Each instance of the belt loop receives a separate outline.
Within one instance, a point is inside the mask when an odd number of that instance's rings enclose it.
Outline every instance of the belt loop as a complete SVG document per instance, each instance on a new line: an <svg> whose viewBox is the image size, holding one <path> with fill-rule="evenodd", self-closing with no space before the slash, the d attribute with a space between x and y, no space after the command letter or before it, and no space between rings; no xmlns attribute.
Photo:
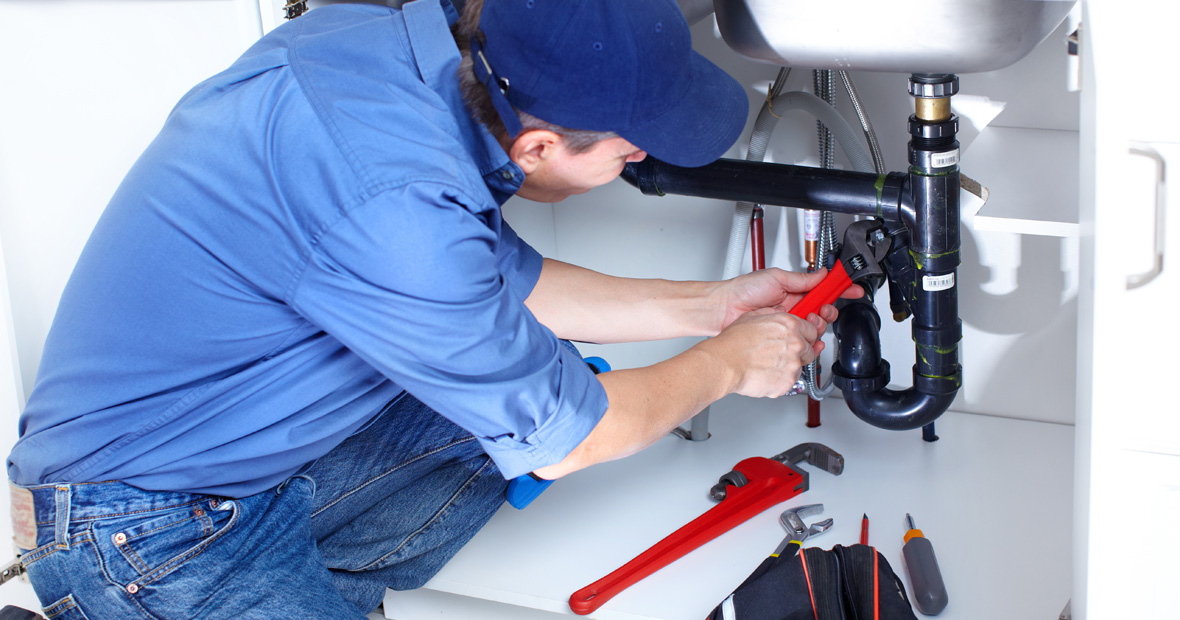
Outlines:
<svg viewBox="0 0 1180 620"><path fill-rule="evenodd" d="M71 502L71 487L68 485L60 485L56 487L55 496L55 506L56 510L55 523L55 544L60 549L68 550L70 546L69 535L70 510Z"/></svg>

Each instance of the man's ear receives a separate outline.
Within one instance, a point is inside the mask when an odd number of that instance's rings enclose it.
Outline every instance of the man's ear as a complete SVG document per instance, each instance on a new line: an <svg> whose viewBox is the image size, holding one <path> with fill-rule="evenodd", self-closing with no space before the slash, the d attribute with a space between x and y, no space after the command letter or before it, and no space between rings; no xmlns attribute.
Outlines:
<svg viewBox="0 0 1180 620"><path fill-rule="evenodd" d="M560 135L554 132L542 129L532 129L521 132L513 141L509 147L508 152L510 159L520 167L526 175L533 173L545 160L553 156L563 143Z"/></svg>

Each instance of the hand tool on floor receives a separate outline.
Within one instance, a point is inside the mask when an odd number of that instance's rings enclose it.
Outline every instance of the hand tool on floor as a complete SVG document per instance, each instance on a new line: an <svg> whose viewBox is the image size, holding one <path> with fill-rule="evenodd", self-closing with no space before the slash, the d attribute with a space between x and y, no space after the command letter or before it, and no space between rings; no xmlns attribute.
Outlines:
<svg viewBox="0 0 1180 620"><path fill-rule="evenodd" d="M804 541L813 536L817 536L828 530L833 525L834 520L830 518L817 522L809 526L804 523L803 518L824 512L822 504L810 504L789 509L780 514L780 522L787 531L787 535L770 557L774 558L783 556L790 557L798 553Z"/></svg>
<svg viewBox="0 0 1180 620"><path fill-rule="evenodd" d="M803 518L823 512L823 504L811 504L791 508L780 514L780 522L787 531L787 535L770 556L763 560L760 564L710 616L709 620L717 619L726 620L738 617L736 597L741 594L752 599L754 607L762 609L784 610L779 599L787 588L774 587L770 591L775 593L768 602L767 590L755 584L777 568L780 572L785 569L780 563L788 560L800 552L803 542L810 537L820 535L832 526L834 520L830 518L815 523L809 526L803 522ZM787 613L781 617L797 617Z"/></svg>
<svg viewBox="0 0 1180 620"><path fill-rule="evenodd" d="M916 528L912 517L907 513L906 517L908 529L904 537L903 556L910 579L914 604L923 615L938 615L948 604L948 597L932 545L920 530Z"/></svg>
<svg viewBox="0 0 1180 620"><path fill-rule="evenodd" d="M821 503L794 507L782 513L780 520L789 533L774 553L762 561L755 571L714 608L706 620L833 619L856 618L863 620L916 620L902 583L883 556L874 548L862 545L843 546L838 544L826 551L815 546L804 548L804 544L830 528L833 520L827 519L809 524L804 519L823 511Z"/></svg>
<svg viewBox="0 0 1180 620"><path fill-rule="evenodd" d="M570 598L570 608L575 614L584 615L593 612L623 590L757 514L809 489L809 473L796 465L804 461L834 475L842 474L844 461L842 456L826 446L812 442L798 445L771 458L753 457L741 461L710 490L710 496L721 503L685 525L609 575L575 592Z"/></svg>
<svg viewBox="0 0 1180 620"><path fill-rule="evenodd" d="M851 224L846 228L839 258L825 278L796 304L788 313L804 319L811 313L816 313L822 305L834 303L852 284L860 284L866 288L866 294L870 294L881 284L885 275L881 265L888 252L892 240L884 234L882 222L875 220L862 220Z"/></svg>

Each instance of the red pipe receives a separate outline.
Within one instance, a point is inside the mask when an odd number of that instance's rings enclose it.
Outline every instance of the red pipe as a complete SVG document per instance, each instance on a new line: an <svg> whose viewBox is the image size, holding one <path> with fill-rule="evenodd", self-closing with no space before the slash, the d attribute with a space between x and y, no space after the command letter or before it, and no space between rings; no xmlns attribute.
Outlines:
<svg viewBox="0 0 1180 620"><path fill-rule="evenodd" d="M751 233L752 269L755 271L760 270L765 268L765 258L764 243L763 222L764 210L760 207L755 205L752 215Z"/></svg>

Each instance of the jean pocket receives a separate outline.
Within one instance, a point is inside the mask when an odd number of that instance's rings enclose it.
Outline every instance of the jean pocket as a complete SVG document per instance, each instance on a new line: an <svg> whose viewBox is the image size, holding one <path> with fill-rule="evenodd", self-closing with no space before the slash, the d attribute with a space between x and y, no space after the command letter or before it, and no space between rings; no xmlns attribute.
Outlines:
<svg viewBox="0 0 1180 620"><path fill-rule="evenodd" d="M72 594L65 597L48 607L43 608L42 610L48 620L88 620L86 614L76 605Z"/></svg>
<svg viewBox="0 0 1180 620"><path fill-rule="evenodd" d="M94 524L92 532L96 544L115 583L135 582L146 583L164 576L200 553L234 526L238 513L237 503L233 501L219 502L213 499L176 508L154 511L148 514L105 520Z"/></svg>

